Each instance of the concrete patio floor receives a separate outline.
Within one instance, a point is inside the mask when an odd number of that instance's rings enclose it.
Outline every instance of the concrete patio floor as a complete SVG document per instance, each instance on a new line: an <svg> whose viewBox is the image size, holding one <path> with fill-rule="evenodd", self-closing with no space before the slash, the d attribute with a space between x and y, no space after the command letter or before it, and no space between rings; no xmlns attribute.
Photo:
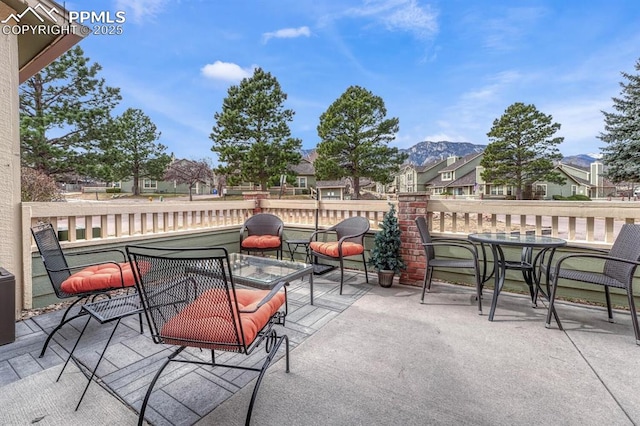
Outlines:
<svg viewBox="0 0 640 426"><path fill-rule="evenodd" d="M506 425L545 424L640 425L640 396L636 386L640 372L640 348L636 345L628 312L614 312L616 323L608 323L604 309L562 303L556 306L566 331L544 328L546 309L542 303L535 310L525 296L501 293L494 322L487 321L491 290L484 290L485 315L477 315L473 289L435 282L425 304L419 304L419 288L406 286L378 287L372 274L371 284L364 284L364 273L348 273L343 296L338 294L339 271L315 277L315 306L310 306L307 280L293 282L289 291L290 311L284 332L291 338L291 373L286 374L282 359L271 366L262 382L252 417L252 425L401 425L448 424ZM129 318L118 331L99 370L99 383L92 383L78 411L73 411L87 379L75 366L68 367L57 384L55 380L84 320L76 320L59 334L43 359L37 358L45 333L59 319L59 313L50 313L17 324L17 342L0 347L0 424L76 425L136 424L139 404L154 371L169 350L152 343L147 334L140 335L136 317ZM253 377L190 366L180 366L166 371L151 398L147 420L156 425L174 424L225 425L243 424L253 386ZM88 329L77 352L79 363L93 366L112 326L94 324ZM196 351L190 351L188 356L200 356Z"/></svg>

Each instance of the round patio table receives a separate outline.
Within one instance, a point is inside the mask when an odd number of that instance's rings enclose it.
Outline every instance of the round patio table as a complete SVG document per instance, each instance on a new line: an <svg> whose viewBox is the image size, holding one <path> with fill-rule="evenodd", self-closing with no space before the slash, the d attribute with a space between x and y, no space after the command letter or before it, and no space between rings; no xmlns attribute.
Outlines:
<svg viewBox="0 0 640 426"><path fill-rule="evenodd" d="M534 272L537 261L547 250L554 250L568 243L563 239L539 235L514 233L477 233L468 235L468 239L473 242L489 245L493 254L494 264L493 276L495 285L489 317L489 321L493 321L498 298L505 281L506 270L522 270L523 277L530 290L531 298L535 307L535 299L538 290L545 294L540 288L540 284ZM522 247L521 259L517 261L505 259L503 246ZM533 249L541 249L534 259L533 257ZM534 292L534 282L536 287Z"/></svg>

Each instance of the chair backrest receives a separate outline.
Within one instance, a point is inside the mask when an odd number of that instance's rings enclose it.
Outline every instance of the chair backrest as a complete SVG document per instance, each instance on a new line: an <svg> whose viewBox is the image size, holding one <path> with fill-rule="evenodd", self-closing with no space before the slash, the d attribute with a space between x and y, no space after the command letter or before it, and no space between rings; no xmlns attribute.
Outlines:
<svg viewBox="0 0 640 426"><path fill-rule="evenodd" d="M283 221L277 216L267 213L259 213L248 218L244 224L244 228L248 231L248 235L280 235L284 226Z"/></svg>
<svg viewBox="0 0 640 426"><path fill-rule="evenodd" d="M62 298L69 296L61 290L61 285L71 274L65 257L61 247L55 230L50 223L46 223L30 228L37 247L55 293L57 297Z"/></svg>
<svg viewBox="0 0 640 426"><path fill-rule="evenodd" d="M421 239L421 243L430 243L433 242L428 229L428 225L425 216L418 216L415 220ZM433 246L424 246L425 252L426 258L427 256L427 261L433 259L435 256L435 252Z"/></svg>
<svg viewBox="0 0 640 426"><path fill-rule="evenodd" d="M369 231L370 227L368 219L360 216L348 218L333 226L333 229L336 233L337 239L340 239L348 235L357 235L354 237L348 238L344 241L348 241L363 244L365 234Z"/></svg>
<svg viewBox="0 0 640 426"><path fill-rule="evenodd" d="M610 256L633 261L640 261L640 225L636 224L624 224L614 242L609 252ZM621 282L629 284L632 280L636 265L627 264L610 260L606 260L604 266L604 274L613 278Z"/></svg>
<svg viewBox="0 0 640 426"><path fill-rule="evenodd" d="M243 352L246 347L243 340L243 327L239 319L237 299L227 252L225 248L163 248L140 246L127 246L126 250L136 278L136 284L151 331L154 342L182 346L190 346L239 352Z"/></svg>

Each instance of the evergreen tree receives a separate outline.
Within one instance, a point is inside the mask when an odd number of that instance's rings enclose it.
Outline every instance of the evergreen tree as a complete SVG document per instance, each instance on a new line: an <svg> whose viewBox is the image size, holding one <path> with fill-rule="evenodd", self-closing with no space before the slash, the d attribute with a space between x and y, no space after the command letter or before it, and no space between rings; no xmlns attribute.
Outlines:
<svg viewBox="0 0 640 426"><path fill-rule="evenodd" d="M213 141L212 151L218 153L218 160L222 165L218 167L217 172L227 176L228 183L232 185L244 182L260 183L262 190L267 190L269 179L286 174L287 166L300 163L301 140L292 137L288 124L293 119L294 111L283 107L287 98L276 78L259 68L255 68L252 77L243 79L240 84L229 88L227 97L223 100L222 111L214 114L216 123L210 136Z"/></svg>
<svg viewBox="0 0 640 426"><path fill-rule="evenodd" d="M111 140L113 144L107 151L114 164L112 171L113 180L120 180L131 177L133 178L133 186L132 191L134 195L139 195L140 191L139 180L143 178L158 180L162 178L167 167L171 160L170 156L166 154L166 146L156 142L160 135L154 123L141 110L129 108L121 116L116 118L113 127L114 136Z"/></svg>
<svg viewBox="0 0 640 426"><path fill-rule="evenodd" d="M561 184L565 181L561 174L554 170L555 166L554 161L562 160L562 156L557 147L563 141L563 137L553 137L562 125L553 122L552 115L546 115L538 111L534 105L526 105L522 103L514 103L506 109L504 114L493 122L493 127L487 135L490 141L485 150L480 164L484 169L481 175L485 182L495 185L510 185L516 189L516 199L522 199L523 189L537 181L542 180Z"/></svg>
<svg viewBox="0 0 640 426"><path fill-rule="evenodd" d="M98 63L91 64L80 47L76 46L22 84L19 89L20 100L21 152L23 166L38 170L48 175L58 175L66 173L76 173L82 175L91 173L91 165L103 162L102 153L102 144L109 133L109 121L111 112L121 99L119 89L106 86L104 79L97 77L101 67Z"/></svg>
<svg viewBox="0 0 640 426"><path fill-rule="evenodd" d="M378 270L393 270L396 274L406 267L400 253L401 242L401 232L396 214L395 204L389 203L390 209L384 216L379 230L374 237L374 246L370 254L369 264Z"/></svg>
<svg viewBox="0 0 640 426"><path fill-rule="evenodd" d="M350 86L320 117L320 122L317 129L321 141L317 148L318 157L314 163L317 178L321 180L348 177L353 178L354 194L357 200L360 194L360 178L365 177L387 185L399 171L399 167L408 156L399 152L397 148L387 146L394 138L399 129L399 118L385 118L387 112L382 98L359 86Z"/></svg>
<svg viewBox="0 0 640 426"><path fill-rule="evenodd" d="M635 183L640 182L640 76L622 72L622 75L627 82L620 82L622 88L621 96L613 99L613 108L615 112L603 112L605 120L605 132L601 133L599 138L608 145L601 149L603 156L603 162L607 167L605 171L605 176L615 183L624 182L630 182ZM640 71L640 58L635 65L636 71Z"/></svg>

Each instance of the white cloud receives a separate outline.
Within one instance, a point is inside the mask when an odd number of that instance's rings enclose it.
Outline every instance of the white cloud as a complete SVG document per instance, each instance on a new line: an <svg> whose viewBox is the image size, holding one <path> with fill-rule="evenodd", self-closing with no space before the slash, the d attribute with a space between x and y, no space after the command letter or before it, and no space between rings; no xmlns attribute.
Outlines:
<svg viewBox="0 0 640 426"><path fill-rule="evenodd" d="M152 19L162 11L167 3L167 0L137 0L133 1L127 0L116 0L115 5L117 10L122 10L126 12L126 17L127 21L131 21L139 23L149 19Z"/></svg>
<svg viewBox="0 0 640 426"><path fill-rule="evenodd" d="M233 82L237 82L252 75L253 67L247 69L240 67L238 64L219 61L215 61L214 63L205 65L201 70L202 75L208 78L216 80L221 80Z"/></svg>
<svg viewBox="0 0 640 426"><path fill-rule="evenodd" d="M362 7L349 9L345 12L345 16L370 17L378 21L388 29L394 31L404 31L409 32L419 38L425 38L433 35L438 32L437 13L429 6L421 7L416 0L367 0Z"/></svg>
<svg viewBox="0 0 640 426"><path fill-rule="evenodd" d="M263 43L268 42L272 38L295 38L303 36L310 37L311 33L310 29L306 25L298 28L287 28L276 30L278 31L263 33Z"/></svg>

